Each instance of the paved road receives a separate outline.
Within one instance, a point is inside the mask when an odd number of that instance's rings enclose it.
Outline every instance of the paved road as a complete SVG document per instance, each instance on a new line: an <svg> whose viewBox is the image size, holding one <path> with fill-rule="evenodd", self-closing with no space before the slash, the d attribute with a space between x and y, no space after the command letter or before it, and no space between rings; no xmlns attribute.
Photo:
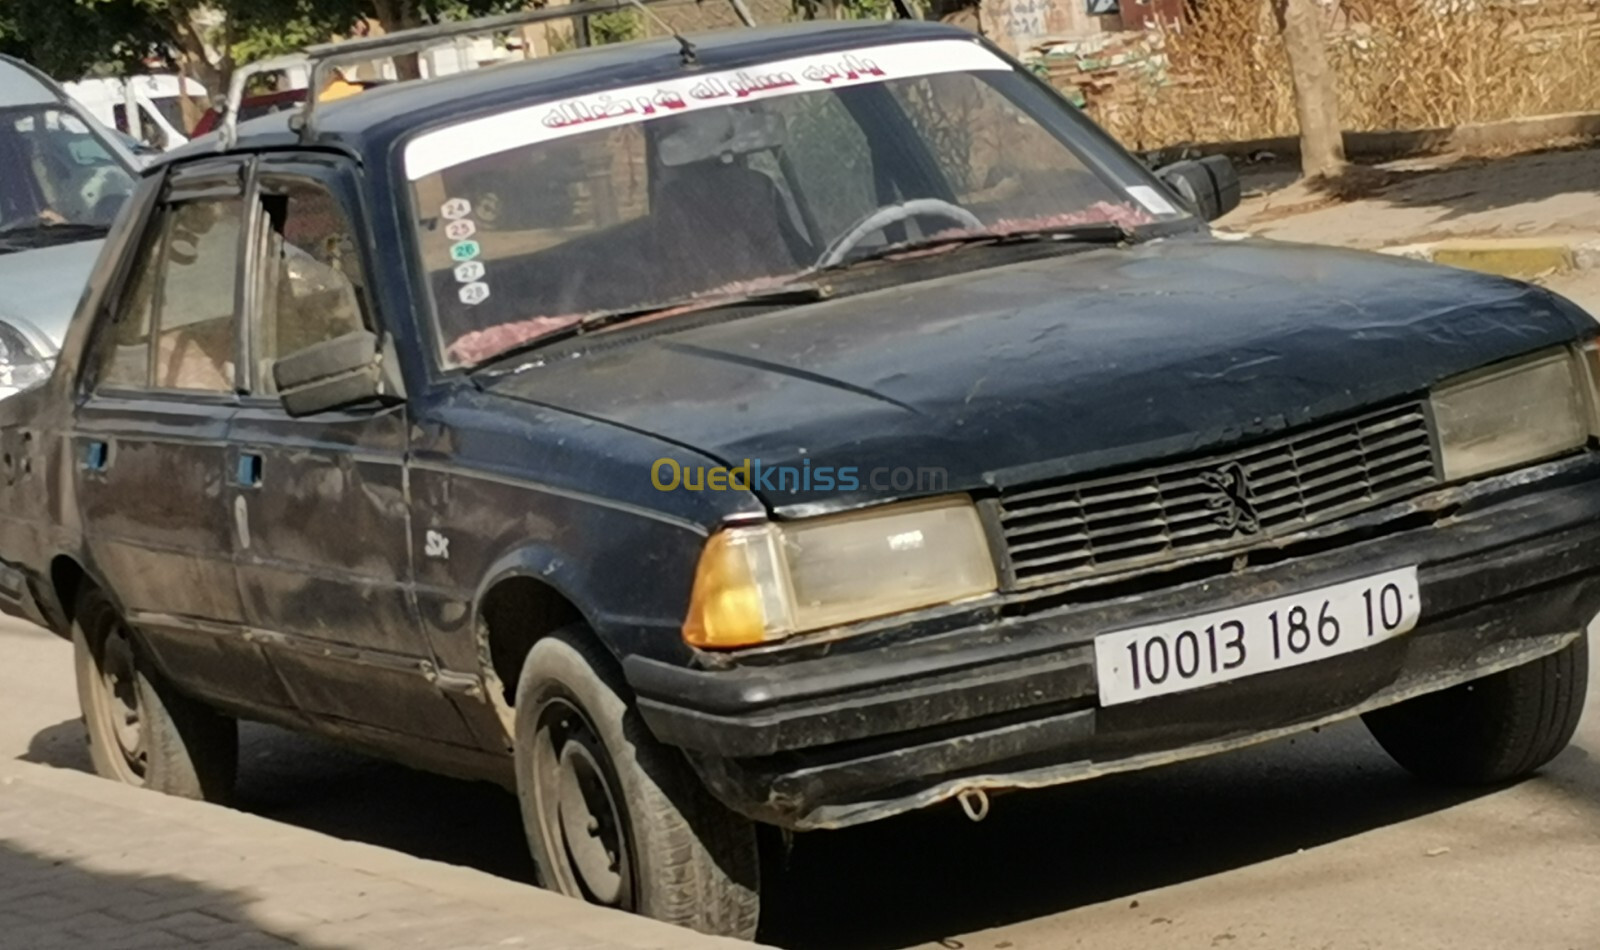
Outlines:
<svg viewBox="0 0 1600 950"><path fill-rule="evenodd" d="M1000 798L986 822L972 825L952 807L846 832L800 836L779 879L763 940L786 947L838 950L916 946L1045 950L1069 947L1384 948L1600 948L1600 670L1594 671L1589 714L1576 744L1536 780L1477 797L1426 789L1395 769L1359 727L1344 727L1227 756L1046 792ZM242 808L279 821L523 880L530 876L513 800L500 789L425 776L261 726L246 730ZM86 769L65 644L23 625L0 622L0 755Z"/></svg>

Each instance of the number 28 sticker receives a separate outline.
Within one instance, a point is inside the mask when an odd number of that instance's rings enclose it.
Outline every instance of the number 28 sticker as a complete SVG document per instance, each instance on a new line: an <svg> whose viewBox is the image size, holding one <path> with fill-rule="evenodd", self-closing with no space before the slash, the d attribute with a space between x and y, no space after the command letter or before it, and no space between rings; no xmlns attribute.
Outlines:
<svg viewBox="0 0 1600 950"><path fill-rule="evenodd" d="M475 282L464 285L459 288L459 298L464 305L474 306L488 299L491 293L489 286L482 282Z"/></svg>

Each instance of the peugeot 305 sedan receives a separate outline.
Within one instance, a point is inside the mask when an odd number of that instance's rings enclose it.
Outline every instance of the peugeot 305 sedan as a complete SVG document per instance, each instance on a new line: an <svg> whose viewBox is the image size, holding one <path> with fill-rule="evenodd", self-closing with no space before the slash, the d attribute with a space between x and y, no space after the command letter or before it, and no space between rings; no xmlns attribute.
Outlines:
<svg viewBox="0 0 1600 950"><path fill-rule="evenodd" d="M380 90L243 126L234 141L197 143L149 169L114 229L52 378L4 407L0 590L8 607L72 639L92 758L105 776L178 795L221 799L233 785L238 719L284 723L421 767L515 787L542 882L563 893L713 932L751 936L759 915L758 827L836 829L950 801L981 817L992 792L1053 785L1217 752L1359 716L1400 764L1431 781L1491 784L1530 774L1570 741L1586 688L1585 627L1600 606L1600 455L1596 455L1596 324L1562 297L1517 282L1347 250L1212 238L1199 208L1228 206L1221 164L1157 176L1130 157L1052 90L980 39L941 25L907 21L760 29L610 46Z"/></svg>

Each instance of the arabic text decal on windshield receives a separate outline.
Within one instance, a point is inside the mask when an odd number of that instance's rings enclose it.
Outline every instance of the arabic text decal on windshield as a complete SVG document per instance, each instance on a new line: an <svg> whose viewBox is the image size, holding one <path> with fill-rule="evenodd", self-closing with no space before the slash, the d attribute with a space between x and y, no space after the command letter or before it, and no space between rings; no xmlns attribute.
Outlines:
<svg viewBox="0 0 1600 950"><path fill-rule="evenodd" d="M412 140L405 149L406 176L413 181L454 166L521 147L587 131L648 120L653 117L721 106L728 102L770 98L853 83L881 82L891 79L961 72L1010 70L1004 61L974 42L962 39L886 45L792 59L735 70L631 87L506 112L430 131Z"/></svg>

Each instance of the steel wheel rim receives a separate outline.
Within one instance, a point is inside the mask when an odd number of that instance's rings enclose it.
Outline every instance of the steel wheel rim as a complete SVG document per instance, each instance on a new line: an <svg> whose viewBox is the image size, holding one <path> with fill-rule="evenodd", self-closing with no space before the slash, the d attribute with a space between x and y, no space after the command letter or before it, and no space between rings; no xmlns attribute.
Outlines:
<svg viewBox="0 0 1600 950"><path fill-rule="evenodd" d="M114 744L117 757L125 771L135 780L143 780L148 761L133 651L125 629L115 623L108 631L102 646L99 667L99 718L104 729Z"/></svg>
<svg viewBox="0 0 1600 950"><path fill-rule="evenodd" d="M555 880L546 883L563 893L604 906L635 910L632 851L614 778L606 763L604 748L586 716L565 700L554 700L542 711L534 765L538 816Z"/></svg>

